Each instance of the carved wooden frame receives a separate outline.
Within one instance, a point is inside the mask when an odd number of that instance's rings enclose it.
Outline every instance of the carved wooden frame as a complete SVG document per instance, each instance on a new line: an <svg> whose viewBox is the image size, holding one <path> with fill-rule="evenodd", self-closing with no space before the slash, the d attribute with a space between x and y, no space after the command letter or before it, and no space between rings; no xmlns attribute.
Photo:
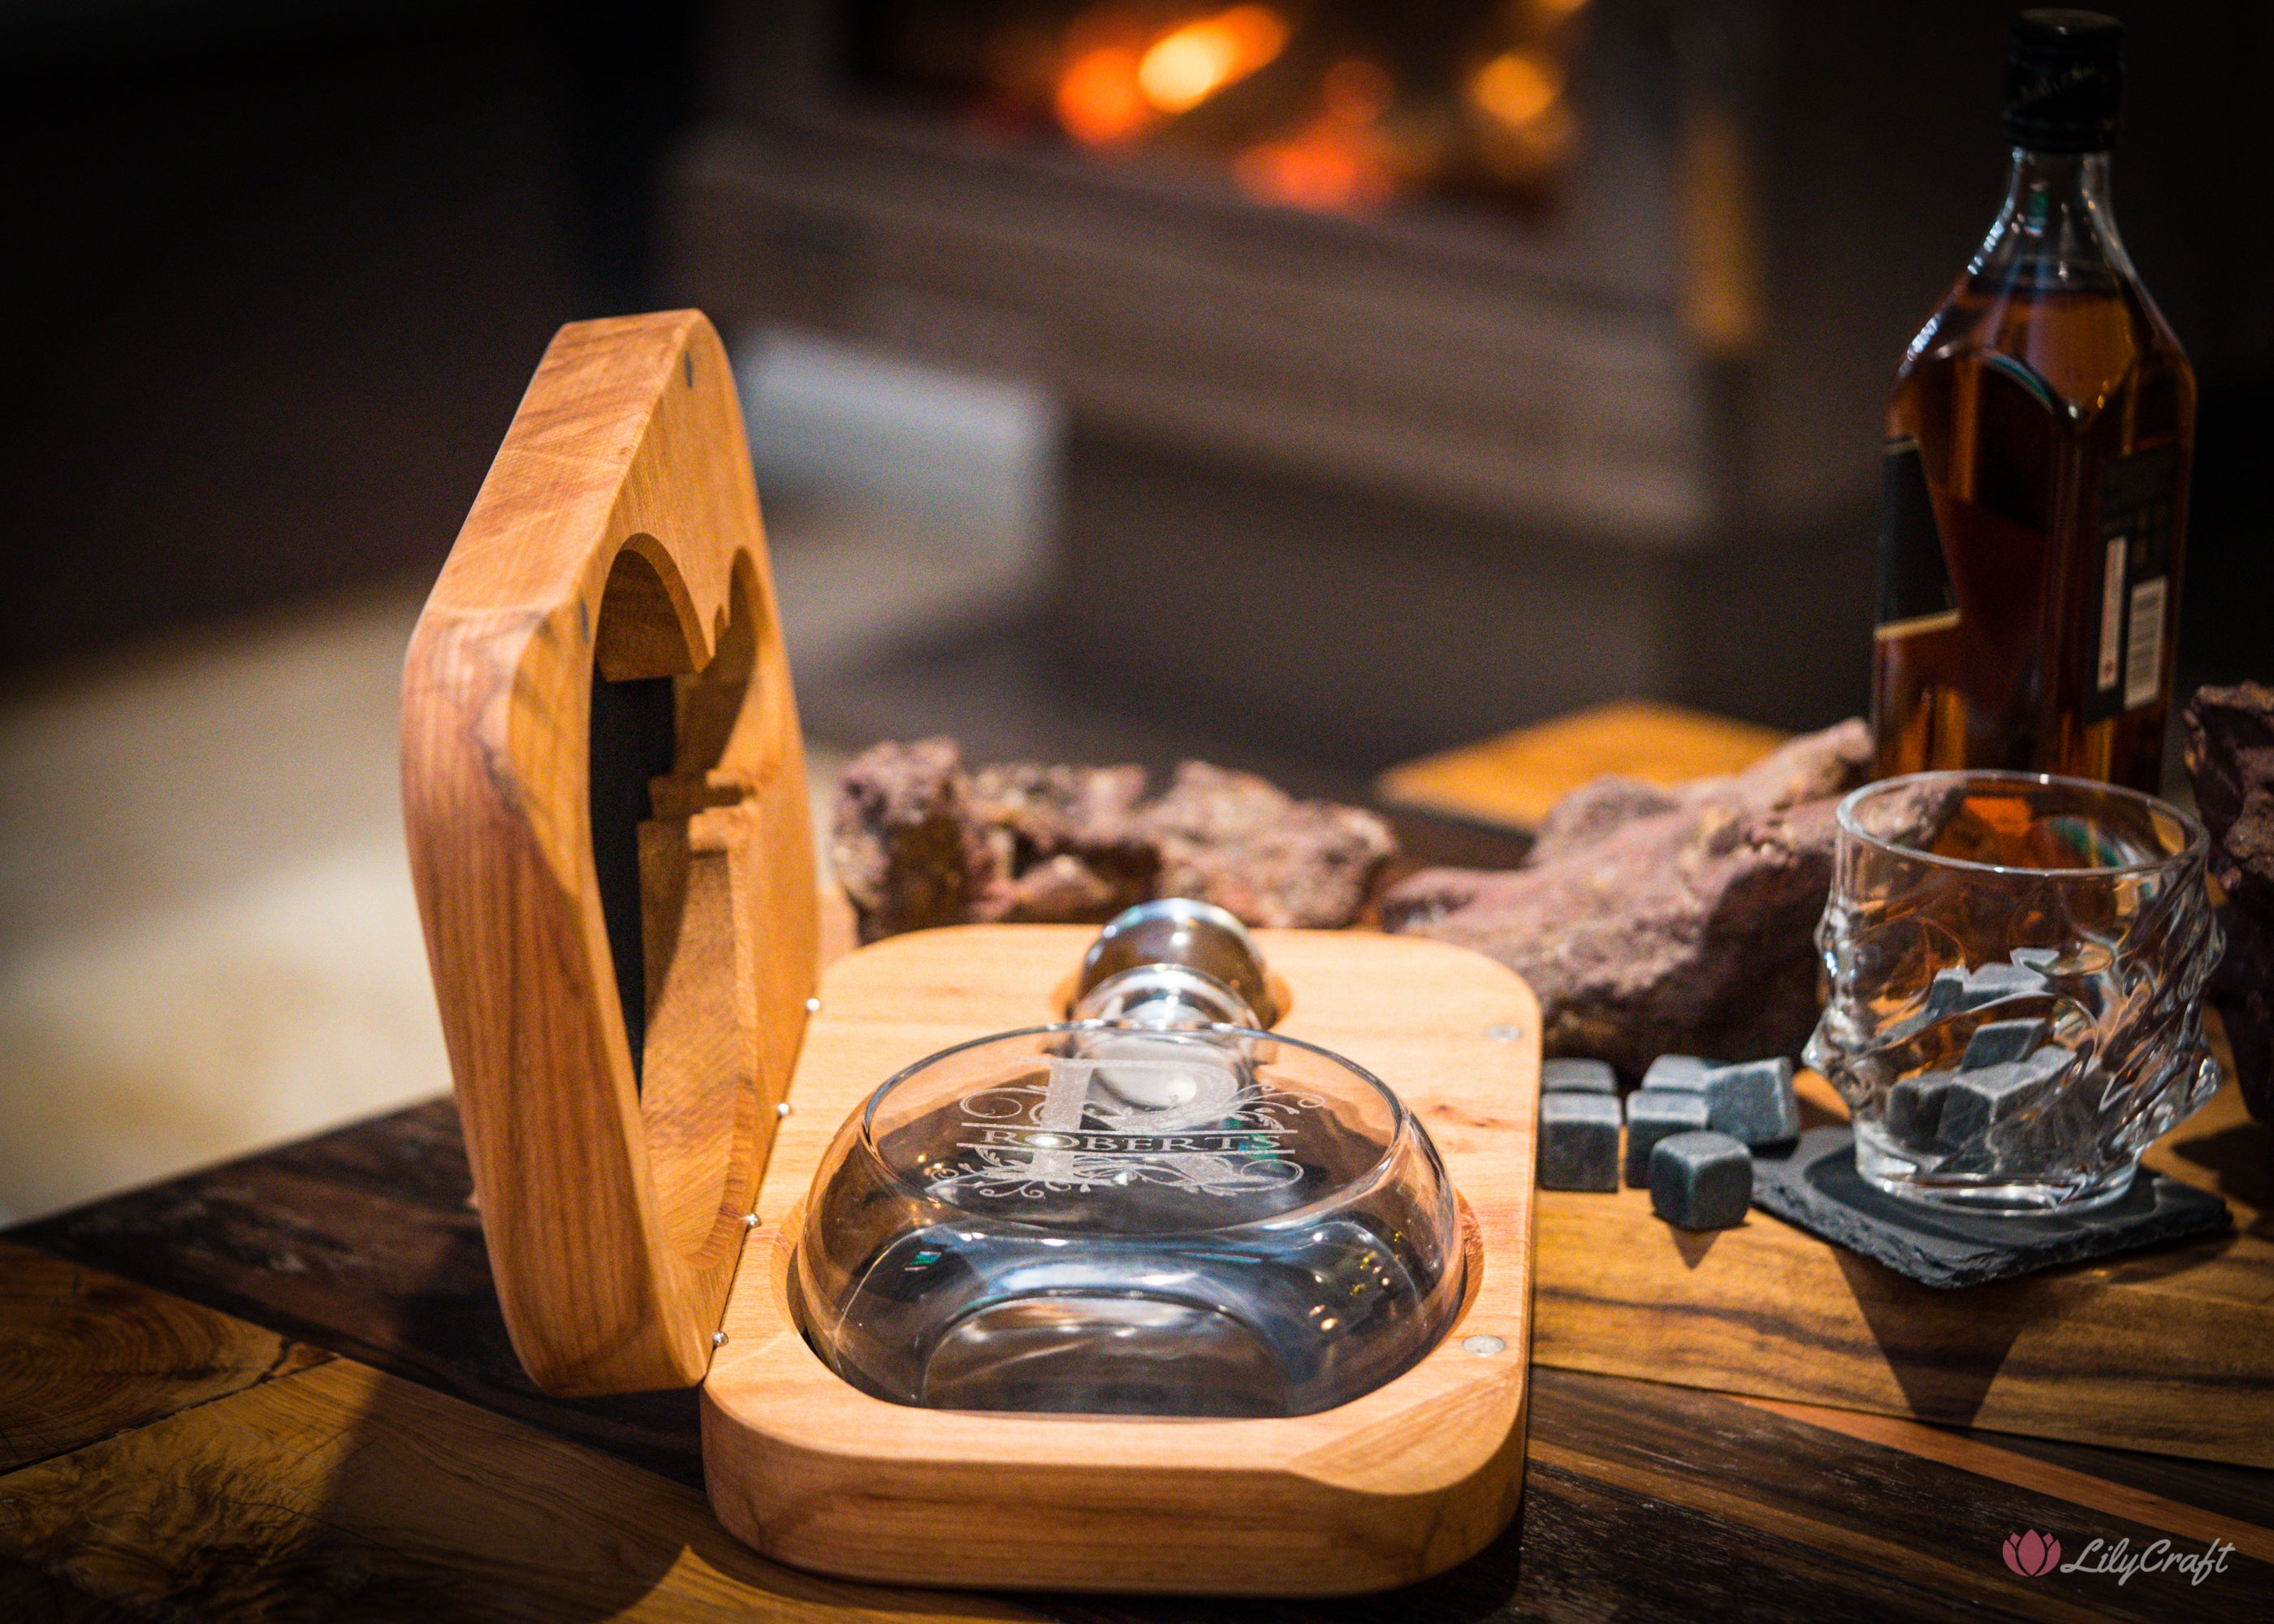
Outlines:
<svg viewBox="0 0 2274 1624"><path fill-rule="evenodd" d="M702 1380L802 1028L815 974L817 916L802 746L734 379L717 333L697 312L573 323L548 349L422 615L408 654L403 693L403 792L411 864L495 1279L517 1354L541 1387L575 1394L689 1385ZM595 677L618 683L671 678L673 756L637 831L645 1040L635 1063L594 856L589 737Z"/></svg>

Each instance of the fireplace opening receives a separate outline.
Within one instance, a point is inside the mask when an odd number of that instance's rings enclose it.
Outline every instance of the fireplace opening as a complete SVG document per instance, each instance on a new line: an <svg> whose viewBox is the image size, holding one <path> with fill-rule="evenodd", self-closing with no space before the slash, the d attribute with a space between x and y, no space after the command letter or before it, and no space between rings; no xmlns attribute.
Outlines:
<svg viewBox="0 0 2274 1624"><path fill-rule="evenodd" d="M847 85L855 94L949 118L971 132L1013 144L1055 144L1111 162L1213 176L1258 202L1360 216L1435 204L1535 217L1553 208L1583 124L1569 89L1585 38L1587 0L1425 0L1402 4L1376 0L1244 0L1230 5L1081 0L861 0L840 15Z"/></svg>

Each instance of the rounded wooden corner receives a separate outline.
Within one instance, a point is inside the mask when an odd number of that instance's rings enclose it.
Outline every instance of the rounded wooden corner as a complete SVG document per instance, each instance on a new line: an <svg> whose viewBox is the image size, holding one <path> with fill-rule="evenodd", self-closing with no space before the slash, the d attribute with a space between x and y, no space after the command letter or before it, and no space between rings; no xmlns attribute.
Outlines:
<svg viewBox="0 0 2274 1624"><path fill-rule="evenodd" d="M817 929L802 749L738 401L723 344L698 312L570 324L549 347L420 619L405 662L403 714L404 807L412 869L499 1296L517 1353L539 1386L569 1394L687 1385L701 1380L804 1019Z"/></svg>

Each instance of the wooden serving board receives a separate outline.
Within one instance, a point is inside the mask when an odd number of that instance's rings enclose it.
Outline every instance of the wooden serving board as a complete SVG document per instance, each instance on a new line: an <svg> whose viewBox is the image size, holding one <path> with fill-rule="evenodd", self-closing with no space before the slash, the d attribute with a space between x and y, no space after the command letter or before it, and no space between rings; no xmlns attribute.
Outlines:
<svg viewBox="0 0 2274 1624"><path fill-rule="evenodd" d="M952 1412L888 1403L855 1390L825 1366L798 1332L787 1282L813 1173L840 1125L885 1078L953 1043L1064 1018L1056 1000L1095 932L1088 927L982 926L916 932L855 952L827 969L775 1144L703 1398L704 1478L727 1529L764 1554L831 1575L994 1588L1289 1595L1344 1594L1404 1584L1449 1567L1487 1545L1514 1514L1521 1487L1532 1296L1532 1177L1538 1079L1537 1004L1521 981L1488 959L1443 944L1364 933L1262 931L1257 936L1286 1000L1277 1029L1344 1054L1390 1085L1427 1127L1461 1198L1468 1245L1466 1295L1453 1329L1418 1365L1352 1402L1306 1417L1229 1420Z"/></svg>
<svg viewBox="0 0 2274 1624"><path fill-rule="evenodd" d="M2274 1466L2274 1132L2250 1121L2233 1085L2150 1151L2149 1166L2225 1197L2236 1220L2233 1231L1958 1290L1928 1289L1755 1208L1742 1225L1720 1232L1682 1232L1654 1219L1646 1191L1540 1193L1536 1360L1545 1365L2053 1439L2266 1467ZM1824 1079L1803 1074L1804 1112L1813 1124L1845 1117Z"/></svg>
<svg viewBox="0 0 2274 1624"><path fill-rule="evenodd" d="M1601 775L1618 775L1668 787L1700 778L1739 772L1785 743L1788 735L1772 729L1648 700L1623 700L1546 719L1532 726L1394 766L1380 775L1375 786L1378 800L1390 807L1525 832L1535 829L1558 800Z"/></svg>

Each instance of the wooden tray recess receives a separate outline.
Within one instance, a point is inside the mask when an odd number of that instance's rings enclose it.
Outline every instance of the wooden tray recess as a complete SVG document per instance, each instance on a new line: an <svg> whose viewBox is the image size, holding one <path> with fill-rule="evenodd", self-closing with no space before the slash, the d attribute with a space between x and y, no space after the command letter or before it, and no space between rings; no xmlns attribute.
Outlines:
<svg viewBox="0 0 2274 1624"><path fill-rule="evenodd" d="M1313 1416L1239 1421L960 1413L889 1404L830 1373L799 1335L786 1290L801 1201L839 1124L884 1078L951 1043L1046 1020L1091 932L1084 927L981 926L896 938L840 959L816 988L817 914L802 756L744 436L723 349L694 312L572 324L548 350L418 627L403 688L404 793L412 865L496 1285L517 1354L538 1383L559 1394L702 1385L705 1484L722 1523L768 1556L844 1575L973 1586L1291 1595L1357 1592L1407 1583L1462 1560L1507 1524L1520 1492L1531 1324L1539 1019L1531 992L1504 967L1442 944L1352 933L1260 932L1288 1015L1280 1029L1343 1053L1386 1080L1427 1125L1461 1196L1470 1273L1456 1327L1419 1365L1355 1402Z"/></svg>

